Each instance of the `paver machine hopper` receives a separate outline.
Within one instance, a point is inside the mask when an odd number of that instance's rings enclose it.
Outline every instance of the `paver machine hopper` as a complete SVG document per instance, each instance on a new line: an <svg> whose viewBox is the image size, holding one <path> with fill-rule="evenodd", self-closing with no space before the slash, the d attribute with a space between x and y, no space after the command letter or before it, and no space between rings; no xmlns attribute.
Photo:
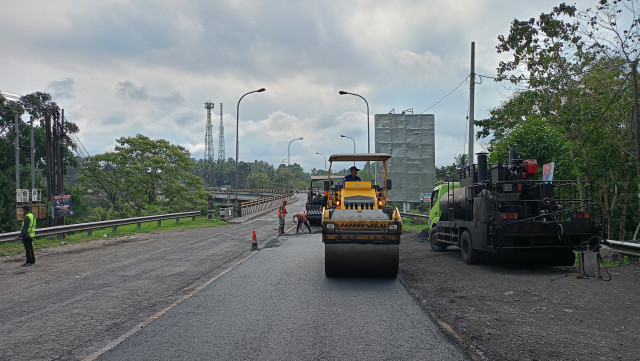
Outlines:
<svg viewBox="0 0 640 361"><path fill-rule="evenodd" d="M327 277L344 276L396 277L399 264L399 247L402 230L402 221L398 208L387 206L387 195L392 183L387 177L386 161L392 156L383 153L349 154L334 154L330 156L329 178L324 185L325 193L329 194L322 216L322 240L325 246L325 272ZM351 181L331 183L331 167L334 162L382 162L384 173L384 186L376 185L369 181Z"/></svg>

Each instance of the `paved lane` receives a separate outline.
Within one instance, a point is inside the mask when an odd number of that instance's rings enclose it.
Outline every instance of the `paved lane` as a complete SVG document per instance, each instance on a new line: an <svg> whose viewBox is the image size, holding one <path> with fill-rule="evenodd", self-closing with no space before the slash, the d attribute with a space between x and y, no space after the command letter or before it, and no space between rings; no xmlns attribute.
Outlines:
<svg viewBox="0 0 640 361"><path fill-rule="evenodd" d="M447 340L396 279L329 279L324 276L324 251L319 234L282 236L270 242L255 255L129 337L123 342L100 356L99 360L224 360L254 359L265 360L333 360L338 359L361 360L412 360L423 359L446 360L465 360L465 356Z"/></svg>

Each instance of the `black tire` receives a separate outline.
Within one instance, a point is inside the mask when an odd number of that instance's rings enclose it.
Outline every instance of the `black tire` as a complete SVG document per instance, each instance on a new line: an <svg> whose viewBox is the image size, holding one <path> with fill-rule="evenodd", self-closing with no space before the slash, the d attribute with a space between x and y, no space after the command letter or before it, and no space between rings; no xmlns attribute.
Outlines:
<svg viewBox="0 0 640 361"><path fill-rule="evenodd" d="M448 244L443 243L436 240L436 233L437 231L434 226L431 231L429 237L429 244L433 251L438 252L443 252L447 250Z"/></svg>
<svg viewBox="0 0 640 361"><path fill-rule="evenodd" d="M474 250L472 246L472 240L471 236L468 231L464 231L461 237L460 242L461 253L463 261L468 264L479 264L483 257L483 252L478 250Z"/></svg>

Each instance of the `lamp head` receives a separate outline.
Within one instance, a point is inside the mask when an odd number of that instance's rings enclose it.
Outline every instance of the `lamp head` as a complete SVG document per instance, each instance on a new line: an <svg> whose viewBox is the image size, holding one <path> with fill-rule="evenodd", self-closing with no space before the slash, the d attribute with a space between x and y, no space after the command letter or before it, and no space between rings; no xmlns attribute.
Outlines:
<svg viewBox="0 0 640 361"><path fill-rule="evenodd" d="M341 95L350 94L348 92L344 91L339 91L339 94Z"/></svg>
<svg viewBox="0 0 640 361"><path fill-rule="evenodd" d="M262 89L259 89L255 92L263 92L267 89L264 88L260 88Z"/></svg>

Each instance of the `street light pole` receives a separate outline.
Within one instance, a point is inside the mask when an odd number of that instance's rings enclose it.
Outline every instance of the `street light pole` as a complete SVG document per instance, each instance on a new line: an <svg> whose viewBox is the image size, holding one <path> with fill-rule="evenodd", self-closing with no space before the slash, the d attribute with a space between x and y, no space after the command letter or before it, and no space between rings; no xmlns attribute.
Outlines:
<svg viewBox="0 0 640 361"><path fill-rule="evenodd" d="M354 149L354 153L356 153L356 144L355 140L351 137L343 135L339 135L342 137L351 139L353 141Z"/></svg>
<svg viewBox="0 0 640 361"><path fill-rule="evenodd" d="M285 183L284 178L285 180L284 175L283 173L283 175L283 193L286 193ZM286 159L283 159L281 162L281 164L285 164L284 163Z"/></svg>
<svg viewBox="0 0 640 361"><path fill-rule="evenodd" d="M317 152L315 153L321 155L324 157L324 169L326 173L326 156L324 154Z"/></svg>
<svg viewBox="0 0 640 361"><path fill-rule="evenodd" d="M355 140L351 137L343 135L340 135L341 137L348 138L352 140L354 145L354 155L356 152L356 144ZM355 160L354 162L354 167L355 165Z"/></svg>
<svg viewBox="0 0 640 361"><path fill-rule="evenodd" d="M357 94L344 91L339 91L339 95L343 95L347 94L352 95L359 97L365 101L367 109L367 137L368 149L368 153L370 153L370 139L369 112L369 107L368 103L366 99L360 95Z"/></svg>
<svg viewBox="0 0 640 361"><path fill-rule="evenodd" d="M299 137L301 138L297 138L290 141L288 147L288 166L290 166L290 146L293 141L299 140L303 140L303 137Z"/></svg>
<svg viewBox="0 0 640 361"><path fill-rule="evenodd" d="M238 169L239 147L239 106L242 99L247 95L252 93L263 92L267 89L262 88L257 90L245 93L239 100L237 104L236 123L236 142L235 177L235 203L239 206L238 201ZM239 212L239 207L237 211Z"/></svg>

